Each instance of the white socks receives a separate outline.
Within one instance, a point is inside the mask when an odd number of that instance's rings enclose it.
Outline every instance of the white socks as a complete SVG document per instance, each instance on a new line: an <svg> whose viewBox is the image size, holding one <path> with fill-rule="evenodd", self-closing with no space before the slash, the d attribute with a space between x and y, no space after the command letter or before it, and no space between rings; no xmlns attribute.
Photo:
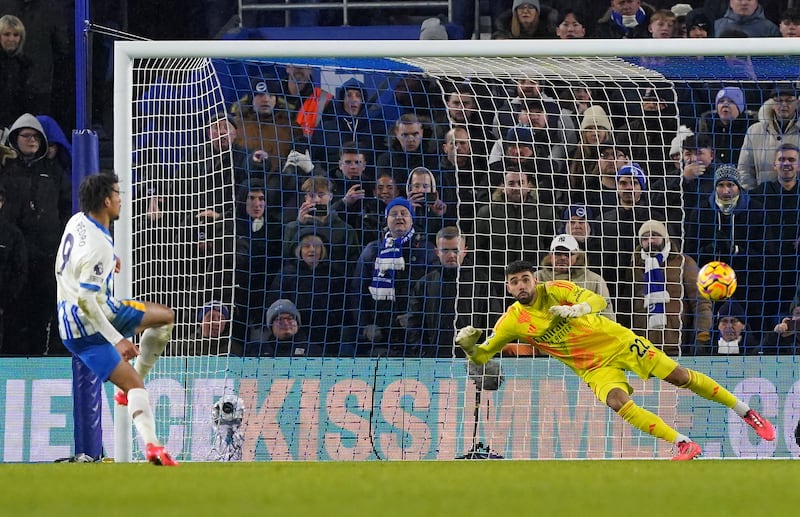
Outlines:
<svg viewBox="0 0 800 517"><path fill-rule="evenodd" d="M145 378L165 349L171 335L174 324L163 325L163 326L146 329L143 333L139 344L140 354L136 359L134 367L142 379Z"/></svg>
<svg viewBox="0 0 800 517"><path fill-rule="evenodd" d="M134 388L129 390L127 394L128 402L128 412L138 432L145 442L160 445L160 442L156 438L154 417L150 405L147 391L143 388Z"/></svg>
<svg viewBox="0 0 800 517"><path fill-rule="evenodd" d="M738 416L743 418L750 409L749 405L748 405L741 401L737 399L737 403L732 409Z"/></svg>

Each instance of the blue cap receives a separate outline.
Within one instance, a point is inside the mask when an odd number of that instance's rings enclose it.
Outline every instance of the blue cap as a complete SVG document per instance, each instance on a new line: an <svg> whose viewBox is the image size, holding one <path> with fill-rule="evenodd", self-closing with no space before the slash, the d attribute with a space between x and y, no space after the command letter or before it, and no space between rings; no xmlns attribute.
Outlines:
<svg viewBox="0 0 800 517"><path fill-rule="evenodd" d="M216 300L212 300L204 305L198 312L197 316L197 320L201 321L206 314L212 310L216 310L222 313L225 320L229 319L230 315L229 311L221 301Z"/></svg>
<svg viewBox="0 0 800 517"><path fill-rule="evenodd" d="M395 206L399 205L405 207L409 212L413 220L415 213L413 205L404 197L400 196L391 200L387 205L385 211L385 216L388 217L389 211Z"/></svg>
<svg viewBox="0 0 800 517"><path fill-rule="evenodd" d="M504 139L506 144L513 144L534 145L534 137L531 128L520 126L510 128L507 132Z"/></svg>
<svg viewBox="0 0 800 517"><path fill-rule="evenodd" d="M642 190L646 190L647 186L647 182L645 174L643 170L639 164L634 162L623 166L617 172L617 177L624 176L634 176L640 184Z"/></svg>
<svg viewBox="0 0 800 517"><path fill-rule="evenodd" d="M585 206L581 204L576 204L570 206L564 210L563 215L563 220L568 220L574 216L580 217L586 219L594 219L593 212L590 207Z"/></svg>

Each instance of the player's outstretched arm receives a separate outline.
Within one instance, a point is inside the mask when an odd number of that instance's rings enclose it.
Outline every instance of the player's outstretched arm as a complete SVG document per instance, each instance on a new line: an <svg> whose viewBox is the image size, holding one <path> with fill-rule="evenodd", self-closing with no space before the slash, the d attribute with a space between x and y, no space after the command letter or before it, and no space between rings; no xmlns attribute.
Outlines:
<svg viewBox="0 0 800 517"><path fill-rule="evenodd" d="M459 330L455 339L456 343L460 346L472 363L479 365L484 364L491 359L494 354L486 344L478 346L477 343L482 333L482 331L472 326L468 326Z"/></svg>

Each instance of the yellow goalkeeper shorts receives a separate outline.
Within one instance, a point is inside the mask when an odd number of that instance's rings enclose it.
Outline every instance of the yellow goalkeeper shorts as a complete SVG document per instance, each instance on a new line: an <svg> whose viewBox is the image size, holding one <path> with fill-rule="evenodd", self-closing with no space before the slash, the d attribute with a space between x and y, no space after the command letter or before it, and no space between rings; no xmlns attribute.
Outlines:
<svg viewBox="0 0 800 517"><path fill-rule="evenodd" d="M678 367L678 363L644 337L636 336L635 341L615 356L610 362L602 366L588 371L583 375L583 379L589 386L601 402L606 403L609 392L616 387L625 391L629 394L633 394L633 388L627 381L626 372L632 372L644 380L654 377L662 379L668 375Z"/></svg>

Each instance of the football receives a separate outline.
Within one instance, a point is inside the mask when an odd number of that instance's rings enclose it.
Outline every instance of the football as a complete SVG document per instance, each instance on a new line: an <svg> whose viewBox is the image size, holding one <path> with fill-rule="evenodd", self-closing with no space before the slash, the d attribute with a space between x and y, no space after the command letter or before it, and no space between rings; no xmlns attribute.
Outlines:
<svg viewBox="0 0 800 517"><path fill-rule="evenodd" d="M697 278L697 286L699 294L706 299L713 301L720 301L730 298L734 293L737 287L737 283L736 274L733 268L724 262L713 261L706 264L699 270Z"/></svg>

